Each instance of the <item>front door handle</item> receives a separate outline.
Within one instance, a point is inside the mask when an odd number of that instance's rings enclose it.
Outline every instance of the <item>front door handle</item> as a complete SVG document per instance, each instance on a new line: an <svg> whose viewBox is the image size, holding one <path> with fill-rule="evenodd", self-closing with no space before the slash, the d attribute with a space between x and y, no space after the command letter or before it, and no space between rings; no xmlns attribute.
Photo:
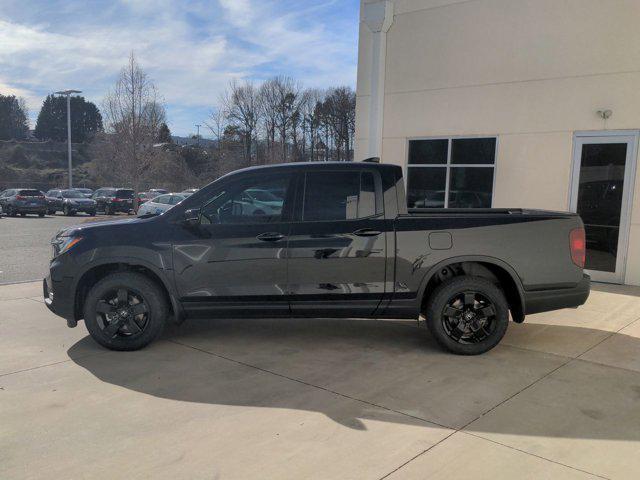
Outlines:
<svg viewBox="0 0 640 480"><path fill-rule="evenodd" d="M353 233L354 235L362 237L368 237L377 236L381 234L383 232L371 229L368 229L364 228L366 229L361 229L354 232Z"/></svg>
<svg viewBox="0 0 640 480"><path fill-rule="evenodd" d="M261 234L256 237L258 240L274 242L282 239L286 236L278 232L267 232Z"/></svg>

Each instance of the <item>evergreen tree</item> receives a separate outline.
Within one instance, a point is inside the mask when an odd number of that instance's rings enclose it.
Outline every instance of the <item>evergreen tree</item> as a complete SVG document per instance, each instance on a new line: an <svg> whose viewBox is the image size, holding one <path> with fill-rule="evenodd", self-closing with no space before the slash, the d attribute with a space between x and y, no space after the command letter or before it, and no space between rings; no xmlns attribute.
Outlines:
<svg viewBox="0 0 640 480"><path fill-rule="evenodd" d="M35 131L36 137L43 140L65 141L67 137L67 108L66 97L60 96L48 95L44 101L37 120ZM93 135L103 130L102 117L96 105L80 96L72 96L71 101L71 133L73 142L85 142Z"/></svg>
<svg viewBox="0 0 640 480"><path fill-rule="evenodd" d="M26 112L24 108L24 103L13 95L7 96L0 94L0 140L9 140L13 139L20 140L27 138L28 128L28 124Z"/></svg>
<svg viewBox="0 0 640 480"><path fill-rule="evenodd" d="M160 143L172 143L172 138L170 130L167 124L166 123L162 123L159 128L158 132L157 141Z"/></svg>

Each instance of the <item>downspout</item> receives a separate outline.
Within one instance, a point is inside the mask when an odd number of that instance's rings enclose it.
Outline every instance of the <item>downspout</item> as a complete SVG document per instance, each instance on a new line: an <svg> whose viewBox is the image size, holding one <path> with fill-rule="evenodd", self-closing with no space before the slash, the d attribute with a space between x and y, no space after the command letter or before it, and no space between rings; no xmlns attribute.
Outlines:
<svg viewBox="0 0 640 480"><path fill-rule="evenodd" d="M393 3L387 0L363 4L363 20L368 29L372 32L371 87L370 113L368 139L368 153L366 157L382 157L382 144L386 63L387 33L394 21Z"/></svg>

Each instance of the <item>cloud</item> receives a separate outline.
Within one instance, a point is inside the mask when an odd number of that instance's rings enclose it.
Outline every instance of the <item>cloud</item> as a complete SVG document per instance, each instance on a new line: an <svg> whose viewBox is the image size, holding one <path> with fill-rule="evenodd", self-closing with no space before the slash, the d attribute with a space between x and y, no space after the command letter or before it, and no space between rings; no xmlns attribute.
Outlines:
<svg viewBox="0 0 640 480"><path fill-rule="evenodd" d="M261 80L278 73L301 79L307 86L322 87L337 84L355 85L358 0L326 1L316 0L197 0L180 2L169 0L100 0L92 2L77 0L3 0L3 8L0 12L0 93L14 92L27 99L33 117L47 93L58 89L75 88L82 90L87 98L99 104L132 51L157 85L167 105L172 131L183 135L192 130L192 124L202 122L202 113L213 107L232 78Z"/></svg>

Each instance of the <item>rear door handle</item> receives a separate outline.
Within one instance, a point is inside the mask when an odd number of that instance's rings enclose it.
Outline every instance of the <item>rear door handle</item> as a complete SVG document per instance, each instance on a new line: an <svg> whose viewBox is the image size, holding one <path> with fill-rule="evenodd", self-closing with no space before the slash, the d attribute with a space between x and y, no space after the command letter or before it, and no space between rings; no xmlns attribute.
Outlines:
<svg viewBox="0 0 640 480"><path fill-rule="evenodd" d="M285 235L278 232L267 232L261 234L256 237L258 240L265 241L269 241L273 242L278 241L284 238L286 236Z"/></svg>
<svg viewBox="0 0 640 480"><path fill-rule="evenodd" d="M354 235L362 237L368 237L377 236L381 234L383 232L371 229L368 229L364 228L366 229L361 229L354 232L353 233Z"/></svg>

